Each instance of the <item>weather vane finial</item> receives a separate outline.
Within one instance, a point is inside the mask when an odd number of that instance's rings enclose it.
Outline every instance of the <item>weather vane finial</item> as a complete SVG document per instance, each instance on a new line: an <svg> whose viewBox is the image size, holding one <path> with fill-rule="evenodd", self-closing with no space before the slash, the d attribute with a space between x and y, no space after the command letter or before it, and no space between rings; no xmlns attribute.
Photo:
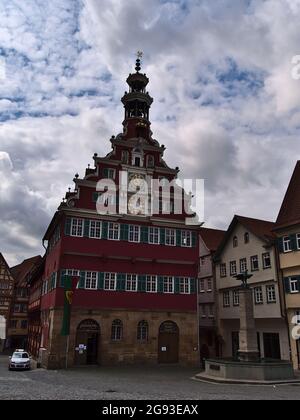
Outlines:
<svg viewBox="0 0 300 420"><path fill-rule="evenodd" d="M138 73L141 69L141 58L143 57L143 53L142 51L138 51L137 54L136 66L136 70Z"/></svg>
<svg viewBox="0 0 300 420"><path fill-rule="evenodd" d="M139 50L137 53L137 59L142 59L143 56L143 52Z"/></svg>

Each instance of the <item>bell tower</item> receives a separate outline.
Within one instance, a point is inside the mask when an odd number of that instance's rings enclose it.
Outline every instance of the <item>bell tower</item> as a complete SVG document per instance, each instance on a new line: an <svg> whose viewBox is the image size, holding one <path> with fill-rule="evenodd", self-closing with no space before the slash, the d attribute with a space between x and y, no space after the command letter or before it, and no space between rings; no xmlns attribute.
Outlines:
<svg viewBox="0 0 300 420"><path fill-rule="evenodd" d="M123 123L124 129L124 138L127 139L141 137L148 140L151 136L149 116L150 108L153 102L153 99L146 90L149 80L145 74L140 73L141 69L141 63L142 53L138 51L135 69L136 73L132 74L131 73L127 79L127 83L129 86L129 91L125 93L122 99L122 103L124 104L125 112L125 118Z"/></svg>

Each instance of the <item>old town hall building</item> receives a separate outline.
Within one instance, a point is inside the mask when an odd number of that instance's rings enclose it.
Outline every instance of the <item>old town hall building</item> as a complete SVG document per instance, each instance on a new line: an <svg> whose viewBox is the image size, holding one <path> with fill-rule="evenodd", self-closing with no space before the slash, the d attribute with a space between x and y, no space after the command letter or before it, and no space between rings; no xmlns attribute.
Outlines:
<svg viewBox="0 0 300 420"><path fill-rule="evenodd" d="M40 306L41 316L41 345L43 349L43 364L49 368L59 368L67 365L135 363L171 363L198 364L197 300L196 287L198 252L198 226L186 224L186 213L175 212L178 189L171 188L171 200L165 200L163 187L155 191L159 198L158 210L149 214L151 188L145 192L144 185L148 185L152 179L159 179L163 186L176 179L179 169L171 169L162 158L166 148L153 139L150 127L149 112L153 100L146 90L149 80L141 71L139 58L135 73L129 75L127 81L129 88L122 99L125 111L122 134L111 138L112 151L105 157L94 155L94 168L87 168L83 179L76 175L74 192L68 192L51 222L44 237L47 248ZM73 297L69 340L61 334L64 298L64 275L78 276L78 284ZM102 179L108 179L117 185L117 195L110 194L110 188L98 189L96 184ZM129 187L121 198L121 172L127 174ZM98 204L115 211L99 214ZM179 201L187 197L182 189ZM124 195L127 199L124 212ZM135 198L137 191L141 196Z"/></svg>

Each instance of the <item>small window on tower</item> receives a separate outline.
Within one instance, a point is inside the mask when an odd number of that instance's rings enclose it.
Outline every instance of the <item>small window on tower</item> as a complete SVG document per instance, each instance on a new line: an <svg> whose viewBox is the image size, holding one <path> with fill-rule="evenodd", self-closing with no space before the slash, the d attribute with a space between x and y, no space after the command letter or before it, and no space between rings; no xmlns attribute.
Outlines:
<svg viewBox="0 0 300 420"><path fill-rule="evenodd" d="M127 164L128 164L129 160L129 155L128 151L122 151L122 159L121 157L122 163Z"/></svg>
<svg viewBox="0 0 300 420"><path fill-rule="evenodd" d="M152 155L148 155L147 160L147 165L149 168L153 168L154 166L154 157Z"/></svg>
<svg viewBox="0 0 300 420"><path fill-rule="evenodd" d="M141 165L141 159L139 157L135 157L135 163L134 163L136 167L140 167Z"/></svg>

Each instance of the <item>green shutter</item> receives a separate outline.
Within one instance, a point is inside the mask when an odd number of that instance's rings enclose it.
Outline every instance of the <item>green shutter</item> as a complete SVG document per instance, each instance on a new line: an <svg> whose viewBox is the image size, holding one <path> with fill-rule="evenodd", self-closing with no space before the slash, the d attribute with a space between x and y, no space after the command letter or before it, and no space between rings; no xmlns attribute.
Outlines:
<svg viewBox="0 0 300 420"><path fill-rule="evenodd" d="M146 292L146 276L144 275L139 275L138 278L138 291L141 292Z"/></svg>
<svg viewBox="0 0 300 420"><path fill-rule="evenodd" d="M122 273L118 273L117 276L117 285L116 290L119 291L125 291L126 285L126 274Z"/></svg>
<svg viewBox="0 0 300 420"><path fill-rule="evenodd" d="M175 285L174 290L175 294L179 294L180 292L180 279L179 277L175 277L175 282L174 287Z"/></svg>
<svg viewBox="0 0 300 420"><path fill-rule="evenodd" d="M88 237L91 235L89 234L90 228L90 220L86 219L84 221L84 237Z"/></svg>
<svg viewBox="0 0 300 420"><path fill-rule="evenodd" d="M65 221L65 234L66 236L70 236L71 232L71 227L72 219L68 217L67 217Z"/></svg>
<svg viewBox="0 0 300 420"><path fill-rule="evenodd" d="M284 280L284 283L285 293L289 294L291 293L290 284L290 280L291 279L287 278L282 279Z"/></svg>
<svg viewBox="0 0 300 420"><path fill-rule="evenodd" d="M165 228L161 228L160 231L160 243L161 245L165 245L166 235L166 230Z"/></svg>
<svg viewBox="0 0 300 420"><path fill-rule="evenodd" d="M177 247L181 247L181 230L176 230L176 245Z"/></svg>
<svg viewBox="0 0 300 420"><path fill-rule="evenodd" d="M127 241L128 241L129 231L129 225L127 224L121 224L120 233L120 240Z"/></svg>
<svg viewBox="0 0 300 420"><path fill-rule="evenodd" d="M95 202L95 204L98 200L98 198L100 194L99 192L94 192L93 195L93 202Z"/></svg>
<svg viewBox="0 0 300 420"><path fill-rule="evenodd" d="M283 236L282 238L278 238L277 241L277 245L279 252L280 253L284 253L283 242Z"/></svg>
<svg viewBox="0 0 300 420"><path fill-rule="evenodd" d="M197 234L196 232L192 232L192 247L196 247L197 243Z"/></svg>
<svg viewBox="0 0 300 420"><path fill-rule="evenodd" d="M79 289L84 289L85 285L85 271L80 271L80 278L78 286Z"/></svg>
<svg viewBox="0 0 300 420"><path fill-rule="evenodd" d="M164 278L161 276L159 276L158 279L158 293L163 293L164 289Z"/></svg>
<svg viewBox="0 0 300 420"><path fill-rule="evenodd" d="M196 280L195 278L191 278L190 281L190 292L191 294L195 294L196 292Z"/></svg>
<svg viewBox="0 0 300 420"><path fill-rule="evenodd" d="M97 289L99 290L103 290L104 288L104 273L102 272L98 272L98 278Z"/></svg>
<svg viewBox="0 0 300 420"><path fill-rule="evenodd" d="M104 221L102 223L102 239L107 239L108 237L108 222Z"/></svg>
<svg viewBox="0 0 300 420"><path fill-rule="evenodd" d="M144 243L148 243L149 232L149 228L146 226L142 226L141 229L141 242Z"/></svg>
<svg viewBox="0 0 300 420"><path fill-rule="evenodd" d="M291 247L293 251L297 251L297 241L296 234L292 234L294 235L290 235L291 245Z"/></svg>
<svg viewBox="0 0 300 420"><path fill-rule="evenodd" d="M66 270L61 270L60 283L60 287L64 287L64 279L65 281L64 277L66 276Z"/></svg>

